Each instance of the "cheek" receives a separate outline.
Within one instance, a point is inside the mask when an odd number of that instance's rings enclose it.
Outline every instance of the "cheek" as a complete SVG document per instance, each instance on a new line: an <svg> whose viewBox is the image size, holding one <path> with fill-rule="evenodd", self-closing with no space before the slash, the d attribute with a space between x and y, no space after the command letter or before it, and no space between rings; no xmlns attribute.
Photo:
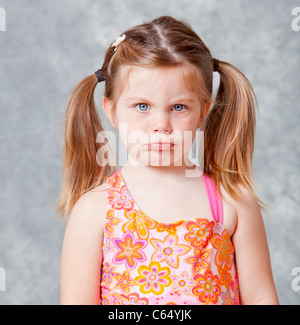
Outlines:
<svg viewBox="0 0 300 325"><path fill-rule="evenodd" d="M149 142L148 141L147 133L143 131L143 130L140 126L138 129L135 127L136 123L121 122L120 124L119 122L119 140L121 140L124 146L129 150L134 147L136 148Z"/></svg>
<svg viewBox="0 0 300 325"><path fill-rule="evenodd" d="M175 116L173 120L174 126L176 128L183 131L186 130L192 130L197 129L197 125L199 121L200 117L200 113L198 112L187 112L189 113L185 116Z"/></svg>
<svg viewBox="0 0 300 325"><path fill-rule="evenodd" d="M184 147L185 151L189 149L193 142L194 136L195 138L197 128L197 124L198 120L194 119L190 119L181 124L179 123L177 129L181 135L181 137Z"/></svg>
<svg viewBox="0 0 300 325"><path fill-rule="evenodd" d="M190 131L192 130L188 130L184 132L183 137L183 142L182 147L183 145L183 150L184 154L186 154L192 146L193 142L196 132Z"/></svg>

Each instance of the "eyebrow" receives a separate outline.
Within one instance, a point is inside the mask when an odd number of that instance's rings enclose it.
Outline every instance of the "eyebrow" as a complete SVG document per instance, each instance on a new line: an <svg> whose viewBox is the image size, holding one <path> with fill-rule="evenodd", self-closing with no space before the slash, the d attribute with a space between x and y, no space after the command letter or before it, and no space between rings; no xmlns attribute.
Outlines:
<svg viewBox="0 0 300 325"><path fill-rule="evenodd" d="M129 98L125 98L126 101L130 101L145 102L150 102L150 100L144 98L138 97L131 97Z"/></svg>
<svg viewBox="0 0 300 325"><path fill-rule="evenodd" d="M129 98L125 98L126 101L136 101L142 103L148 103L152 104L151 101L151 100L145 98L139 97L131 97ZM195 100L191 98L185 97L178 97L171 101L175 103L188 102L193 104L194 102L195 104Z"/></svg>

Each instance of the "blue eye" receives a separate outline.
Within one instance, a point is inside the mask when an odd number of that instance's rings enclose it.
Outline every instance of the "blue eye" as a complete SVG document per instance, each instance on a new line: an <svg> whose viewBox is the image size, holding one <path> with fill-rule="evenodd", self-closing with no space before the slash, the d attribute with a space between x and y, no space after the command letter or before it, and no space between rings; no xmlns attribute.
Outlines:
<svg viewBox="0 0 300 325"><path fill-rule="evenodd" d="M177 111L181 111L185 109L185 106L181 104L177 104L173 106L174 110Z"/></svg>
<svg viewBox="0 0 300 325"><path fill-rule="evenodd" d="M149 105L144 103L139 103L141 104L137 104L136 107L141 111L146 111L149 107Z"/></svg>

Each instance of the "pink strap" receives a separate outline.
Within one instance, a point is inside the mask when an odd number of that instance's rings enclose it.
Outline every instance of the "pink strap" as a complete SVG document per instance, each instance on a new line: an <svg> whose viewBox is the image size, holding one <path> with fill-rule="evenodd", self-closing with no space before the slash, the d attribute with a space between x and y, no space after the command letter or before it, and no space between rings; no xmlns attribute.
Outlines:
<svg viewBox="0 0 300 325"><path fill-rule="evenodd" d="M208 196L209 202L213 217L215 221L220 223L223 224L223 207L222 200L216 185L215 185L214 181L203 173L202 172L202 177L206 190Z"/></svg>

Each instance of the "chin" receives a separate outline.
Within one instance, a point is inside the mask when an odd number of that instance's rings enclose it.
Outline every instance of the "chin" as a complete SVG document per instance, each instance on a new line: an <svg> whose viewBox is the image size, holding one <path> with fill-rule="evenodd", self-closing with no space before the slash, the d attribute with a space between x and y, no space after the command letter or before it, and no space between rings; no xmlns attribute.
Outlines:
<svg viewBox="0 0 300 325"><path fill-rule="evenodd" d="M185 164L184 157L180 156L181 157L177 157L173 154L170 154L170 152L156 151L152 151L147 152L140 152L140 154L135 157L132 157L136 165L150 166L155 167L161 167L180 166L184 166Z"/></svg>

